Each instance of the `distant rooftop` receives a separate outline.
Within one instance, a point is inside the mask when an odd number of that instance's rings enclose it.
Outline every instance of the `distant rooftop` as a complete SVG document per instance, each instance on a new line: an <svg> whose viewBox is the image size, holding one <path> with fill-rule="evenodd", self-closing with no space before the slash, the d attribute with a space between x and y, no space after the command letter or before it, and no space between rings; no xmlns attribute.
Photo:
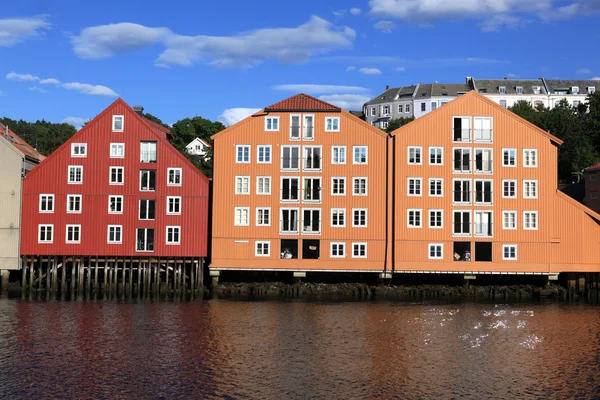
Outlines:
<svg viewBox="0 0 600 400"><path fill-rule="evenodd" d="M15 148L22 152L25 156L38 163L42 161L45 157L18 136L4 125L0 123L0 135L10 142Z"/></svg>
<svg viewBox="0 0 600 400"><path fill-rule="evenodd" d="M268 111L312 111L317 112L321 111L340 112L340 108L321 100L306 94L301 93L291 97L270 105L263 110Z"/></svg>

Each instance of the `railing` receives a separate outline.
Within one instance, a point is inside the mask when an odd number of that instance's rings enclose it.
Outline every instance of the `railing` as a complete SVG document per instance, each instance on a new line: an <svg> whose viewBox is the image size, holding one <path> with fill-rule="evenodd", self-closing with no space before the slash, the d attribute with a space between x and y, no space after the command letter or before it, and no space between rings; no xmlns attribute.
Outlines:
<svg viewBox="0 0 600 400"><path fill-rule="evenodd" d="M492 191L487 191L485 190L481 191L477 191L476 189L475 194L475 203L478 204L492 204Z"/></svg>
<svg viewBox="0 0 600 400"><path fill-rule="evenodd" d="M137 243L137 251L154 251L154 241L146 241L138 240Z"/></svg>
<svg viewBox="0 0 600 400"><path fill-rule="evenodd" d="M317 221L309 220L307 225L305 220L305 223L303 226L303 233L308 233L317 234L321 233L321 228L320 230L321 225L321 221L320 219Z"/></svg>
<svg viewBox="0 0 600 400"><path fill-rule="evenodd" d="M474 223L474 234L477 236L489 237L493 236L492 231L493 223Z"/></svg>
<svg viewBox="0 0 600 400"><path fill-rule="evenodd" d="M283 157L281 158L282 162L281 164L282 166L282 170L296 171L299 170L299 157L289 157L287 158Z"/></svg>
<svg viewBox="0 0 600 400"><path fill-rule="evenodd" d="M284 234L298 234L298 223L297 219L281 219L280 222L280 232Z"/></svg>
<svg viewBox="0 0 600 400"><path fill-rule="evenodd" d="M290 129L290 135L291 139L300 139L300 127L299 125L297 126L291 126Z"/></svg>
<svg viewBox="0 0 600 400"><path fill-rule="evenodd" d="M455 222L457 221L453 222L453 235L456 236L469 236L471 233L471 223L470 221L466 222Z"/></svg>
<svg viewBox="0 0 600 400"><path fill-rule="evenodd" d="M470 128L466 129L458 129L454 128L453 131L453 141L456 142L470 142L471 140L471 130Z"/></svg>
<svg viewBox="0 0 600 400"><path fill-rule="evenodd" d="M477 142L491 142L492 140L492 129L475 129L474 135L474 140Z"/></svg>
<svg viewBox="0 0 600 400"><path fill-rule="evenodd" d="M304 126L304 130L303 137L305 140L313 140L314 138L314 127L312 126Z"/></svg>
<svg viewBox="0 0 600 400"><path fill-rule="evenodd" d="M455 203L470 204L471 202L471 191L469 190L463 190L459 191L453 191L453 202Z"/></svg>
<svg viewBox="0 0 600 400"><path fill-rule="evenodd" d="M303 164L303 168L306 170L320 170L321 168L321 163L322 159L319 153L314 155L303 158L304 163Z"/></svg>
<svg viewBox="0 0 600 400"><path fill-rule="evenodd" d="M141 154L141 162L144 163L156 163L157 161L157 153L154 149L154 151L142 151Z"/></svg>
<svg viewBox="0 0 600 400"><path fill-rule="evenodd" d="M487 161L479 160L476 159L475 164L475 172L477 172L492 173L493 169L493 164L492 160Z"/></svg>
<svg viewBox="0 0 600 400"><path fill-rule="evenodd" d="M453 172L470 173L471 171L471 162L470 157L461 157L463 158L455 159L453 161Z"/></svg>

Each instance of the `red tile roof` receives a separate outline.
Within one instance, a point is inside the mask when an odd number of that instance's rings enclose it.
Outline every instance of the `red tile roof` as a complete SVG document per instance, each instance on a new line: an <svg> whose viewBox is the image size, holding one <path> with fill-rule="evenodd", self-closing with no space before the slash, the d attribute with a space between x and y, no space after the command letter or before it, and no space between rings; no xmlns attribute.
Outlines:
<svg viewBox="0 0 600 400"><path fill-rule="evenodd" d="M597 163L597 164L590 166L584 169L586 170L583 171L591 171L595 170L600 169L600 163Z"/></svg>
<svg viewBox="0 0 600 400"><path fill-rule="evenodd" d="M265 111L316 111L341 112L341 109L338 107L306 94L301 93L271 105L265 108Z"/></svg>
<svg viewBox="0 0 600 400"><path fill-rule="evenodd" d="M212 147L209 143L204 140L200 138L197 139L205 145L205 146L210 148Z"/></svg>
<svg viewBox="0 0 600 400"><path fill-rule="evenodd" d="M45 157L35 150L35 149L9 129L8 130L8 137L6 136L7 132L6 126L0 123L0 134L11 143L14 147L20 151L27 157L37 162L41 162Z"/></svg>
<svg viewBox="0 0 600 400"><path fill-rule="evenodd" d="M162 137L168 140L168 139L170 135L170 129L167 128L162 125L155 122L149 119L144 117L145 122L149 125Z"/></svg>

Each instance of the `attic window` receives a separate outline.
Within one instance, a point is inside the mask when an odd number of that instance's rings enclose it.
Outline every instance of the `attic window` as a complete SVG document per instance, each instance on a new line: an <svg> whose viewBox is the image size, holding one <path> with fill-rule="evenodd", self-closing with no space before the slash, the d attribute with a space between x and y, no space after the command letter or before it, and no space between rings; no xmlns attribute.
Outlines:
<svg viewBox="0 0 600 400"><path fill-rule="evenodd" d="M574 94L579 94L579 87L575 86L571 88L571 93Z"/></svg>
<svg viewBox="0 0 600 400"><path fill-rule="evenodd" d="M124 116L122 115L113 115L112 120L112 131L115 132L123 132L124 130Z"/></svg>
<svg viewBox="0 0 600 400"><path fill-rule="evenodd" d="M532 89L534 94L540 94L541 92L541 87L537 86L533 86Z"/></svg>
<svg viewBox="0 0 600 400"><path fill-rule="evenodd" d="M479 93L485 94L487 93L487 89L479 89Z"/></svg>
<svg viewBox="0 0 600 400"><path fill-rule="evenodd" d="M587 88L588 94L594 94L595 92L595 90L596 88L592 86L593 87L589 87Z"/></svg>
<svg viewBox="0 0 600 400"><path fill-rule="evenodd" d="M502 86L501 85L498 89L499 94L506 94L506 87Z"/></svg>
<svg viewBox="0 0 600 400"><path fill-rule="evenodd" d="M523 94L523 87L521 86L517 86L516 89L516 93L519 94Z"/></svg>

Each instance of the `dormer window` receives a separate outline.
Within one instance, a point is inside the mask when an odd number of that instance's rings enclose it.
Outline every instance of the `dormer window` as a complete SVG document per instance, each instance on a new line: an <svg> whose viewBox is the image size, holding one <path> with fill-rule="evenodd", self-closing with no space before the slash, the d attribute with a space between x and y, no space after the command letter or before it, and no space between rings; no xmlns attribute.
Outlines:
<svg viewBox="0 0 600 400"><path fill-rule="evenodd" d="M541 94L541 87L537 86L533 86L535 87L532 87L534 95L535 94Z"/></svg>
<svg viewBox="0 0 600 400"><path fill-rule="evenodd" d="M521 86L517 86L516 89L516 94L523 94L523 87Z"/></svg>
<svg viewBox="0 0 600 400"><path fill-rule="evenodd" d="M587 88L588 94L594 94L595 92L595 90L596 88L592 86L593 87L589 87Z"/></svg>
<svg viewBox="0 0 600 400"><path fill-rule="evenodd" d="M575 95L579 94L579 87L575 86L571 88L571 94L575 94Z"/></svg>
<svg viewBox="0 0 600 400"><path fill-rule="evenodd" d="M115 132L123 132L124 130L124 116L122 115L113 115L112 120L112 131Z"/></svg>
<svg viewBox="0 0 600 400"><path fill-rule="evenodd" d="M499 94L505 94L506 92L506 88L504 86L500 86L498 89Z"/></svg>

